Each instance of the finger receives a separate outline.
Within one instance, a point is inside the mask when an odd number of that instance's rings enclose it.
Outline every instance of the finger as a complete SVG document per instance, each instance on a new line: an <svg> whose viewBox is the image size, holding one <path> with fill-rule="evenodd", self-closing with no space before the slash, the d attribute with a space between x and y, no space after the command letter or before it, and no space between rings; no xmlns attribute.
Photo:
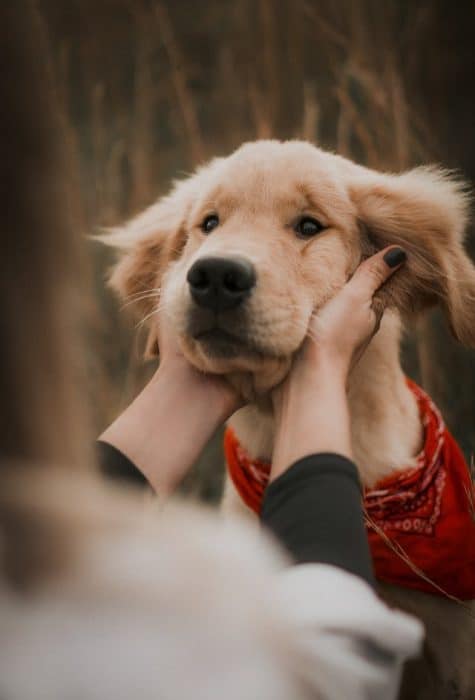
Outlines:
<svg viewBox="0 0 475 700"><path fill-rule="evenodd" d="M373 307L373 311L375 316L375 323L373 331L370 337L370 341L379 330L384 312L385 310L383 306L379 304L377 308Z"/></svg>
<svg viewBox="0 0 475 700"><path fill-rule="evenodd" d="M376 334L378 333L385 310L383 306L378 306L378 309L372 309L374 316L374 326L372 331L362 344L356 349L353 355L350 368L351 372L364 354L367 348Z"/></svg>
<svg viewBox="0 0 475 700"><path fill-rule="evenodd" d="M391 275L403 265L407 257L405 251L401 248L397 246L391 246L384 249L366 260L358 267L353 276L347 284L348 289L363 299L367 300L371 300L376 291L388 280Z"/></svg>

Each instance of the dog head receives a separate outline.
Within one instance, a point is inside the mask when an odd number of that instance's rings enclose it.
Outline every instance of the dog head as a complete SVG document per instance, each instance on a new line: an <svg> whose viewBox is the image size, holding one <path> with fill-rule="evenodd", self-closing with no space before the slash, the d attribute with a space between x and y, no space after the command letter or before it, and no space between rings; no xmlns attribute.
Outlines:
<svg viewBox="0 0 475 700"><path fill-rule="evenodd" d="M465 344L475 346L475 269L461 246L467 217L467 198L460 183L444 171L434 168L419 168L396 176L377 172L303 142L264 141L246 144L228 157L213 160L189 178L176 184L171 193L105 240L124 251L111 276L111 284L124 298L136 301L142 317L152 314L149 349L156 347L153 313L156 308L169 315L186 357L201 370L228 375L247 395L264 392L284 377L293 355L303 342L313 310L319 308L345 284L363 258L389 244L400 244L408 253L407 265L378 292L376 303L393 307L406 316L438 303L444 307L455 336Z"/></svg>

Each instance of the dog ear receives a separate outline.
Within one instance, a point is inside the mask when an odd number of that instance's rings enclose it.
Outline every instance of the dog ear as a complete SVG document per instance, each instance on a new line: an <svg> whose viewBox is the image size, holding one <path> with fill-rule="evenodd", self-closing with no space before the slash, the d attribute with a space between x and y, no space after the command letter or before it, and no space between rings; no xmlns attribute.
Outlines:
<svg viewBox="0 0 475 700"><path fill-rule="evenodd" d="M364 258L390 244L398 244L406 250L408 257L406 265L381 289L379 303L395 306L406 315L438 303L444 308L454 336L467 346L475 347L475 268L463 247L463 238L468 216L469 199L463 182L458 181L449 173L438 168L426 167L415 169L400 175L386 175L366 170L360 171L349 186L350 195L356 206L360 227Z"/></svg>
<svg viewBox="0 0 475 700"><path fill-rule="evenodd" d="M138 318L145 319L159 306L161 279L169 264L180 256L187 239L186 218L196 198L198 185L201 180L203 168L186 180L178 182L167 196L163 197L125 225L111 230L98 238L102 243L115 248L120 252L119 260L112 269L108 279L108 284L131 309ZM158 356L158 348L154 322L151 322L145 352L146 356Z"/></svg>

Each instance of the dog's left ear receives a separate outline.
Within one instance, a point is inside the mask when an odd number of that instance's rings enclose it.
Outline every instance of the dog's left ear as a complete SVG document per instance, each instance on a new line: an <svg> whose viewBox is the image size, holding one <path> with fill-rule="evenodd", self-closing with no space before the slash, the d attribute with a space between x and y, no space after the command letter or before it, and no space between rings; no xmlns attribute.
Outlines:
<svg viewBox="0 0 475 700"><path fill-rule="evenodd" d="M356 207L361 233L364 258L389 244L398 244L406 250L408 257L407 262L380 292L383 303L396 306L404 315L439 303L444 309L455 337L465 345L475 347L475 268L463 247L464 232L467 224L469 199L464 184L445 171L430 167L415 169L400 175L386 175L367 170L359 172L349 184L349 193Z"/></svg>
<svg viewBox="0 0 475 700"><path fill-rule="evenodd" d="M123 226L117 228L98 238L101 242L116 249L119 253L119 258L109 274L108 284L126 304L137 319L148 319L155 322L154 311L159 306L161 279L169 264L179 256L186 242L186 232L183 225L188 206L187 181L177 185L171 193L154 204ZM158 349L154 322L148 322L149 331L145 351L145 357L158 356Z"/></svg>
<svg viewBox="0 0 475 700"><path fill-rule="evenodd" d="M148 319L147 326L149 330L145 353L148 357L158 355L158 349L154 311L159 305L162 278L170 264L180 257L187 240L186 218L210 172L219 165L220 159L215 158L186 179L175 183L168 195L164 196L126 224L95 238L103 243L116 249L119 253L119 258L110 273L108 281L109 285L140 319Z"/></svg>

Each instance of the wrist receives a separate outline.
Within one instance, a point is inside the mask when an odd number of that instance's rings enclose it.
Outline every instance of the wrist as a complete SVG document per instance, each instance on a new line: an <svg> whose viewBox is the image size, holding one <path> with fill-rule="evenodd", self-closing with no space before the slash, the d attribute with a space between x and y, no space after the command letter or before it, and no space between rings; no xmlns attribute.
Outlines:
<svg viewBox="0 0 475 700"><path fill-rule="evenodd" d="M332 360L319 363L317 367L299 367L297 372L293 370L273 394L274 411L277 420L284 411L288 413L302 410L307 406L311 406L318 402L324 401L335 393L346 394L347 374L342 364Z"/></svg>
<svg viewBox="0 0 475 700"><path fill-rule="evenodd" d="M297 460L314 453L333 452L352 458L349 410L346 389L346 374L335 367L335 371L314 372L308 377L302 376L299 381L294 381L282 389L279 397L275 405L276 435L272 465L271 480L283 473Z"/></svg>
<svg viewBox="0 0 475 700"><path fill-rule="evenodd" d="M195 405L200 413L204 412L211 417L215 417L218 423L222 423L230 417L240 405L237 394L227 382L221 376L203 373L187 362L181 363L169 362L164 359L160 364L151 381L163 388L167 386L167 391L173 389L173 393L182 395L191 406Z"/></svg>
<svg viewBox="0 0 475 700"><path fill-rule="evenodd" d="M312 362L306 362L295 377L300 383L301 387L310 386L314 392L315 387L336 386L341 387L345 387L349 370L349 364L339 353L332 353L328 350L318 349L318 354L316 358L312 358Z"/></svg>
<svg viewBox="0 0 475 700"><path fill-rule="evenodd" d="M113 445L127 456L144 475L155 490L164 493L169 493L189 469L213 433L229 416L232 411L230 392L226 393L210 380L192 368L181 367L178 363L164 361L159 367L151 379L136 398L104 432L100 439Z"/></svg>

